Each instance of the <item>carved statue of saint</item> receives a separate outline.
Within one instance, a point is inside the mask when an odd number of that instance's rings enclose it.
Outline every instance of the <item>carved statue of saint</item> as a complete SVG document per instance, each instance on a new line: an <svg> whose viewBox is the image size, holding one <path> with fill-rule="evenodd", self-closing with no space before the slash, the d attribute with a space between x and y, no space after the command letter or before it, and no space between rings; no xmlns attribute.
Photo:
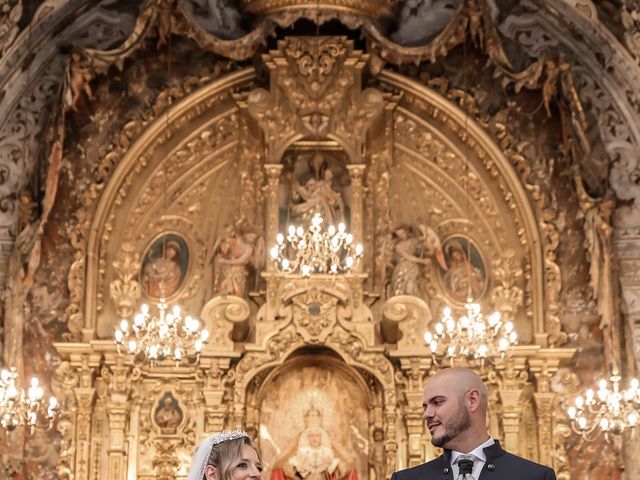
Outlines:
<svg viewBox="0 0 640 480"><path fill-rule="evenodd" d="M419 295L420 291L419 281L421 265L430 265L432 256L435 257L441 267L447 269L440 240L434 230L424 225L419 226L419 234L415 234L409 225L401 225L393 231L392 240L396 240L394 244L390 242L393 246L392 259L392 266L389 296L404 295Z"/></svg>
<svg viewBox="0 0 640 480"><path fill-rule="evenodd" d="M271 475L271 480L293 480L297 479L314 480L357 480L357 472L353 469L348 467L332 446L329 434L323 426L320 411L312 405L305 415L305 428L299 435L295 452L287 458L280 466L276 465Z"/></svg>
<svg viewBox="0 0 640 480"><path fill-rule="evenodd" d="M214 246L214 293L221 295L232 295L243 297L247 289L247 281L251 268L257 270L261 264L264 250L263 239L253 232L236 233L231 227L227 227Z"/></svg>
<svg viewBox="0 0 640 480"><path fill-rule="evenodd" d="M333 186L334 174L322 155L317 153L309 160L309 174L300 180L294 179L291 189L291 210L292 216L298 223L309 224L312 217L319 212L328 225L344 222L344 203L340 192L336 191Z"/></svg>

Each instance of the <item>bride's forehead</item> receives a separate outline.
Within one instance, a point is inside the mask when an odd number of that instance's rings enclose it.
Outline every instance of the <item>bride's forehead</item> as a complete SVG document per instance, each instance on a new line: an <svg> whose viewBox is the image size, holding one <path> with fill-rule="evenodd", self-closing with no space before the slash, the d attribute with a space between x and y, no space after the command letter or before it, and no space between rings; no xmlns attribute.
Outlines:
<svg viewBox="0 0 640 480"><path fill-rule="evenodd" d="M258 457L256 450L251 446L245 443L243 443L241 453L242 451L242 456L247 459L257 459Z"/></svg>

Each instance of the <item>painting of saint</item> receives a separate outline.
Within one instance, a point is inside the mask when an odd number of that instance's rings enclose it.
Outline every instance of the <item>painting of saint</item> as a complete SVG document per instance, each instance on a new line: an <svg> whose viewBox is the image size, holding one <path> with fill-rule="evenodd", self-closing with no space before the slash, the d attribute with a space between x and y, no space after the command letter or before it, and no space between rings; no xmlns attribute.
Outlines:
<svg viewBox="0 0 640 480"><path fill-rule="evenodd" d="M144 292L149 298L165 299L176 293L184 281L188 266L189 257L187 245L183 238L175 234L165 234L152 243L145 255L142 264L140 275L140 282Z"/></svg>
<svg viewBox="0 0 640 480"><path fill-rule="evenodd" d="M158 426L163 434L170 434L176 432L184 417L184 413L180 407L177 400L170 391L166 391L158 403L158 405L155 410L154 417L155 422Z"/></svg>
<svg viewBox="0 0 640 480"><path fill-rule="evenodd" d="M476 301L483 295L486 285L486 269L481 256L474 244L464 237L455 236L446 240L444 244L444 250L447 269L439 268L439 277L445 293L451 300L460 303L465 303L469 297Z"/></svg>
<svg viewBox="0 0 640 480"><path fill-rule="evenodd" d="M325 226L348 222L350 198L350 179L345 166L346 161L339 152L331 152L316 151L312 152L288 152L283 160L284 167L281 185L281 225L283 229L290 225L308 225L315 214L319 212L324 220Z"/></svg>

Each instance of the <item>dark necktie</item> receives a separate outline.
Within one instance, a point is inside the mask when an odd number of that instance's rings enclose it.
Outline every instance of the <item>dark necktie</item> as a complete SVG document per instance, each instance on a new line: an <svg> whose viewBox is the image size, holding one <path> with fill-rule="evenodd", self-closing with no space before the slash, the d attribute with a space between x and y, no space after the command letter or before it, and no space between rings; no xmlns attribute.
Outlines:
<svg viewBox="0 0 640 480"><path fill-rule="evenodd" d="M458 457L458 465L459 471L457 480L475 480L472 475L474 463L474 455L462 455Z"/></svg>

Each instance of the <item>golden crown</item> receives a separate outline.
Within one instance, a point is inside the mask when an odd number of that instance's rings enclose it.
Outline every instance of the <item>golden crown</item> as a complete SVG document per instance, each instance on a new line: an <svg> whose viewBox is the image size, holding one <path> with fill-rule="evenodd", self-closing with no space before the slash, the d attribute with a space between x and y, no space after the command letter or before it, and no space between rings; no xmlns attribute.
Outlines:
<svg viewBox="0 0 640 480"><path fill-rule="evenodd" d="M244 10L256 14L266 14L275 12L316 9L324 11L329 10L358 14L363 14L370 17L379 19L385 17L391 16L395 4L397 4L399 0L240 0Z"/></svg>

